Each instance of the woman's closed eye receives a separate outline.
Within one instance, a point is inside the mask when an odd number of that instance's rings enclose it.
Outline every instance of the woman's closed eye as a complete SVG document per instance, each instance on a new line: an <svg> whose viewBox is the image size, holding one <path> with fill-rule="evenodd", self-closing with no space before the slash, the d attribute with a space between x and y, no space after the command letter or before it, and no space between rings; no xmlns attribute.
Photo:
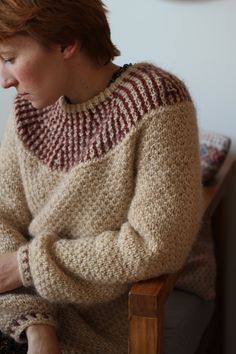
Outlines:
<svg viewBox="0 0 236 354"><path fill-rule="evenodd" d="M5 63L9 63L13 64L15 59L16 58L5 58L1 57L1 60Z"/></svg>

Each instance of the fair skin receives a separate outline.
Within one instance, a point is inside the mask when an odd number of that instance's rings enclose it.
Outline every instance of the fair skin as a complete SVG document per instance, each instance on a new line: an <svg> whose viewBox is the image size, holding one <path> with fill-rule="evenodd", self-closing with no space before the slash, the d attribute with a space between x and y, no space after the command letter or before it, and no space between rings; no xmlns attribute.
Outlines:
<svg viewBox="0 0 236 354"><path fill-rule="evenodd" d="M36 108L42 108L47 106L56 102L60 96L67 96L72 103L79 103L84 102L95 96L105 89L113 73L119 67L111 62L106 65L100 66L88 57L84 51L80 50L80 45L78 41L75 41L64 48L59 45L53 44L49 50L31 38L27 36L18 35L0 42L0 71L1 87L6 88L15 87L18 93L27 93L26 97L32 104Z"/></svg>
<svg viewBox="0 0 236 354"><path fill-rule="evenodd" d="M50 47L50 49L44 47L28 36L16 35L8 39L0 41L0 82L2 87L6 89L13 87L28 100L35 108L40 109L48 106L54 103L62 96L67 97L73 104L85 102L94 97L106 88L112 75L119 67L112 63L101 66L98 65L92 60L81 50L79 42L75 41L65 47L55 44ZM26 334L28 341L28 354L60 354L59 342L54 327L43 324L38 324L27 327ZM18 267L17 256L16 252L10 252L0 256L0 294L19 288L23 286Z"/></svg>

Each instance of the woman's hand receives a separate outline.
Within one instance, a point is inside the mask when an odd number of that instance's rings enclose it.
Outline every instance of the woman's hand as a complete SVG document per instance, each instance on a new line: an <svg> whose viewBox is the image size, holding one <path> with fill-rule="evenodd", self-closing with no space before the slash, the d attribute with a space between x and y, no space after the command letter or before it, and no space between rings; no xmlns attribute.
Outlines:
<svg viewBox="0 0 236 354"><path fill-rule="evenodd" d="M17 253L15 252L10 252L0 256L0 293L3 293L23 286L19 271L17 257Z"/></svg>
<svg viewBox="0 0 236 354"><path fill-rule="evenodd" d="M54 326L41 324L35 324L37 325L32 325L27 328L26 330L26 334L28 341L28 350L27 354L61 354L59 343Z"/></svg>

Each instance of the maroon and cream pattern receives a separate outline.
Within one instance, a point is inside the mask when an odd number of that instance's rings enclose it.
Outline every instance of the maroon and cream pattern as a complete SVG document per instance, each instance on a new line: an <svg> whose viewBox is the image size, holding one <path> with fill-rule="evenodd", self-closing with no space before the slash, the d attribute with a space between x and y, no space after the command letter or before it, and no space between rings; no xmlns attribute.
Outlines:
<svg viewBox="0 0 236 354"><path fill-rule="evenodd" d="M50 316L50 314L41 312L42 313L30 312L26 314L22 314L17 318L13 320L9 327L9 334L16 338L19 338L19 341L25 341L25 338L20 338L21 333L22 335L22 331L21 327L23 323L24 327L27 322L29 325L33 322L35 324L40 323L44 323L48 324L48 321L53 322L53 317Z"/></svg>
<svg viewBox="0 0 236 354"><path fill-rule="evenodd" d="M19 260L21 261L21 265L20 272L22 272L21 277L24 281L24 284L22 284L26 287L31 285L32 283L32 279L30 271L28 264L29 264L29 252L28 247L27 245L20 247L18 254Z"/></svg>
<svg viewBox="0 0 236 354"><path fill-rule="evenodd" d="M62 98L48 109L37 110L20 97L16 98L14 111L7 127L4 140L1 145L0 162L0 254L9 251L18 251L18 262L24 287L16 292L0 295L0 330L18 341L23 340L25 329L31 324L41 322L57 326L62 354L89 354L93 353L116 354L127 354L127 292L134 281L176 271L183 267L195 241L201 215L201 184L198 133L194 106L184 84L174 76L150 64L140 63L129 68L103 92L89 101L78 105L70 105ZM193 286L199 282L199 269L195 267L191 279L191 286L185 281L185 287L200 290ZM200 272L208 272L207 267L201 267ZM209 296L203 291L201 296Z"/></svg>
<svg viewBox="0 0 236 354"><path fill-rule="evenodd" d="M31 151L44 163L53 169L67 171L80 162L85 162L95 158L99 158L120 143L130 131L149 111L191 100L188 92L179 79L160 69L145 64L131 66L105 93L96 103L96 99L79 109L66 109L64 98L44 110L36 110L28 101L21 98L20 96L16 98L16 118L18 134L27 147Z"/></svg>

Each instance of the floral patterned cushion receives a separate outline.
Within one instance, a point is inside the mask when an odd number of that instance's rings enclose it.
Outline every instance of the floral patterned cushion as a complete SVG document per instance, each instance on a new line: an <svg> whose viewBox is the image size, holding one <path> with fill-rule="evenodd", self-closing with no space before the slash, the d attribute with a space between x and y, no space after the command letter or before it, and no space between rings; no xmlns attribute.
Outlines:
<svg viewBox="0 0 236 354"><path fill-rule="evenodd" d="M199 133L200 145L201 173L202 171L202 183L207 184L217 173L221 167L229 151L231 142L230 138L217 133L208 131L201 129Z"/></svg>

